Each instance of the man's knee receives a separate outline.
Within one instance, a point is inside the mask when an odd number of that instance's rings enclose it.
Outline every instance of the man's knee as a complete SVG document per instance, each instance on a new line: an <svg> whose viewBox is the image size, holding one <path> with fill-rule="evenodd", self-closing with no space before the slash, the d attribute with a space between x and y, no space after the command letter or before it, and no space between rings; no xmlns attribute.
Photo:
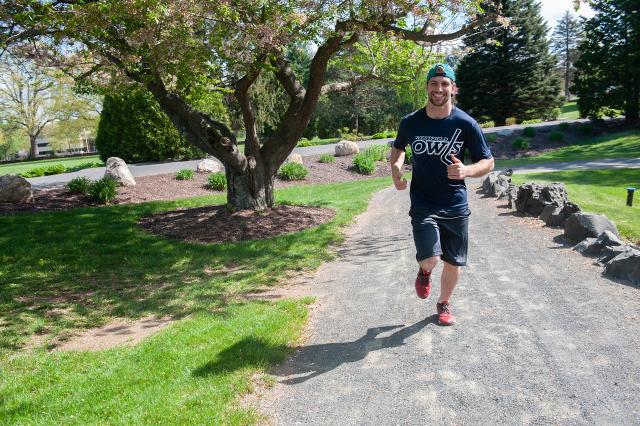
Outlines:
<svg viewBox="0 0 640 426"><path fill-rule="evenodd" d="M433 256L435 257L431 257L421 260L419 264L422 270L427 271L432 271L436 266L438 262L439 258L439 256Z"/></svg>

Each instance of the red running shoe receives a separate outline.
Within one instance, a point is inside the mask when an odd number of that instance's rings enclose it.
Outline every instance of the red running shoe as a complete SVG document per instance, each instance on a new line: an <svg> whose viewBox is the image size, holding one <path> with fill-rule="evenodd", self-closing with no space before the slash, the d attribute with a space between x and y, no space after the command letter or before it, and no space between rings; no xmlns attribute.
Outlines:
<svg viewBox="0 0 640 426"><path fill-rule="evenodd" d="M450 305L448 301L444 301L441 303L437 303L438 323L441 325L449 326L454 324L457 321L451 311Z"/></svg>
<svg viewBox="0 0 640 426"><path fill-rule="evenodd" d="M431 288L431 272L425 272L420 268L417 276L415 282L415 289L418 297L422 299L428 298Z"/></svg>

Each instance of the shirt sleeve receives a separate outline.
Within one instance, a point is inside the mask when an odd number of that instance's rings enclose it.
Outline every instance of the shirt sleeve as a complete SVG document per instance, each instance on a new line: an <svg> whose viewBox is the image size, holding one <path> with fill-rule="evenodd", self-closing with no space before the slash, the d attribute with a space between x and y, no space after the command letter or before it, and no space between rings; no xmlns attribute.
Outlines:
<svg viewBox="0 0 640 426"><path fill-rule="evenodd" d="M407 135L407 119L403 118L400 123L396 138L393 144L394 147L401 150L405 150L406 145L408 144Z"/></svg>
<svg viewBox="0 0 640 426"><path fill-rule="evenodd" d="M491 151L489 147L486 139L482 130L478 124L474 122L470 129L469 142L468 148L471 154L471 159L473 163L475 163L483 159L488 159L493 158Z"/></svg>

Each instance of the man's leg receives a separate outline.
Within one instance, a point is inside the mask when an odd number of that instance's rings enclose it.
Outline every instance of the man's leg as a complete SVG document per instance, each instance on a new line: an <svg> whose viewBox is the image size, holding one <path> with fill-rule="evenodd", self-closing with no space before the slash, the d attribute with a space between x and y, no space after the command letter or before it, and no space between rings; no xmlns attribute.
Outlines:
<svg viewBox="0 0 640 426"><path fill-rule="evenodd" d="M449 301L458 282L460 275L461 271L461 267L453 265L443 260L443 268L441 276L441 293L438 302L441 303L445 301Z"/></svg>
<svg viewBox="0 0 640 426"><path fill-rule="evenodd" d="M419 265L422 270L427 273L431 273L436 266L438 262L439 258L439 256L434 256L432 257L426 258L419 262Z"/></svg>

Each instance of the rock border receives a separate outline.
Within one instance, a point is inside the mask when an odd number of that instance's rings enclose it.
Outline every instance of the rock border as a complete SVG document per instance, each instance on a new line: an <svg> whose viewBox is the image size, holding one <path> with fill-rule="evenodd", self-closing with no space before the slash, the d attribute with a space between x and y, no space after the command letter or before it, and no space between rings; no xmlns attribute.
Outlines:
<svg viewBox="0 0 640 426"><path fill-rule="evenodd" d="M486 196L498 199L508 198L508 207L524 215L536 217L545 222L546 226L562 228L567 239L578 243L572 248L586 256L592 256L597 258L594 264L604 267L603 275L640 285L640 247L621 241L617 226L605 216L582 211L578 205L570 201L565 185L559 181L544 186L531 181L516 187L512 182L513 169L500 172L496 171L489 173L483 180L480 188Z"/></svg>

